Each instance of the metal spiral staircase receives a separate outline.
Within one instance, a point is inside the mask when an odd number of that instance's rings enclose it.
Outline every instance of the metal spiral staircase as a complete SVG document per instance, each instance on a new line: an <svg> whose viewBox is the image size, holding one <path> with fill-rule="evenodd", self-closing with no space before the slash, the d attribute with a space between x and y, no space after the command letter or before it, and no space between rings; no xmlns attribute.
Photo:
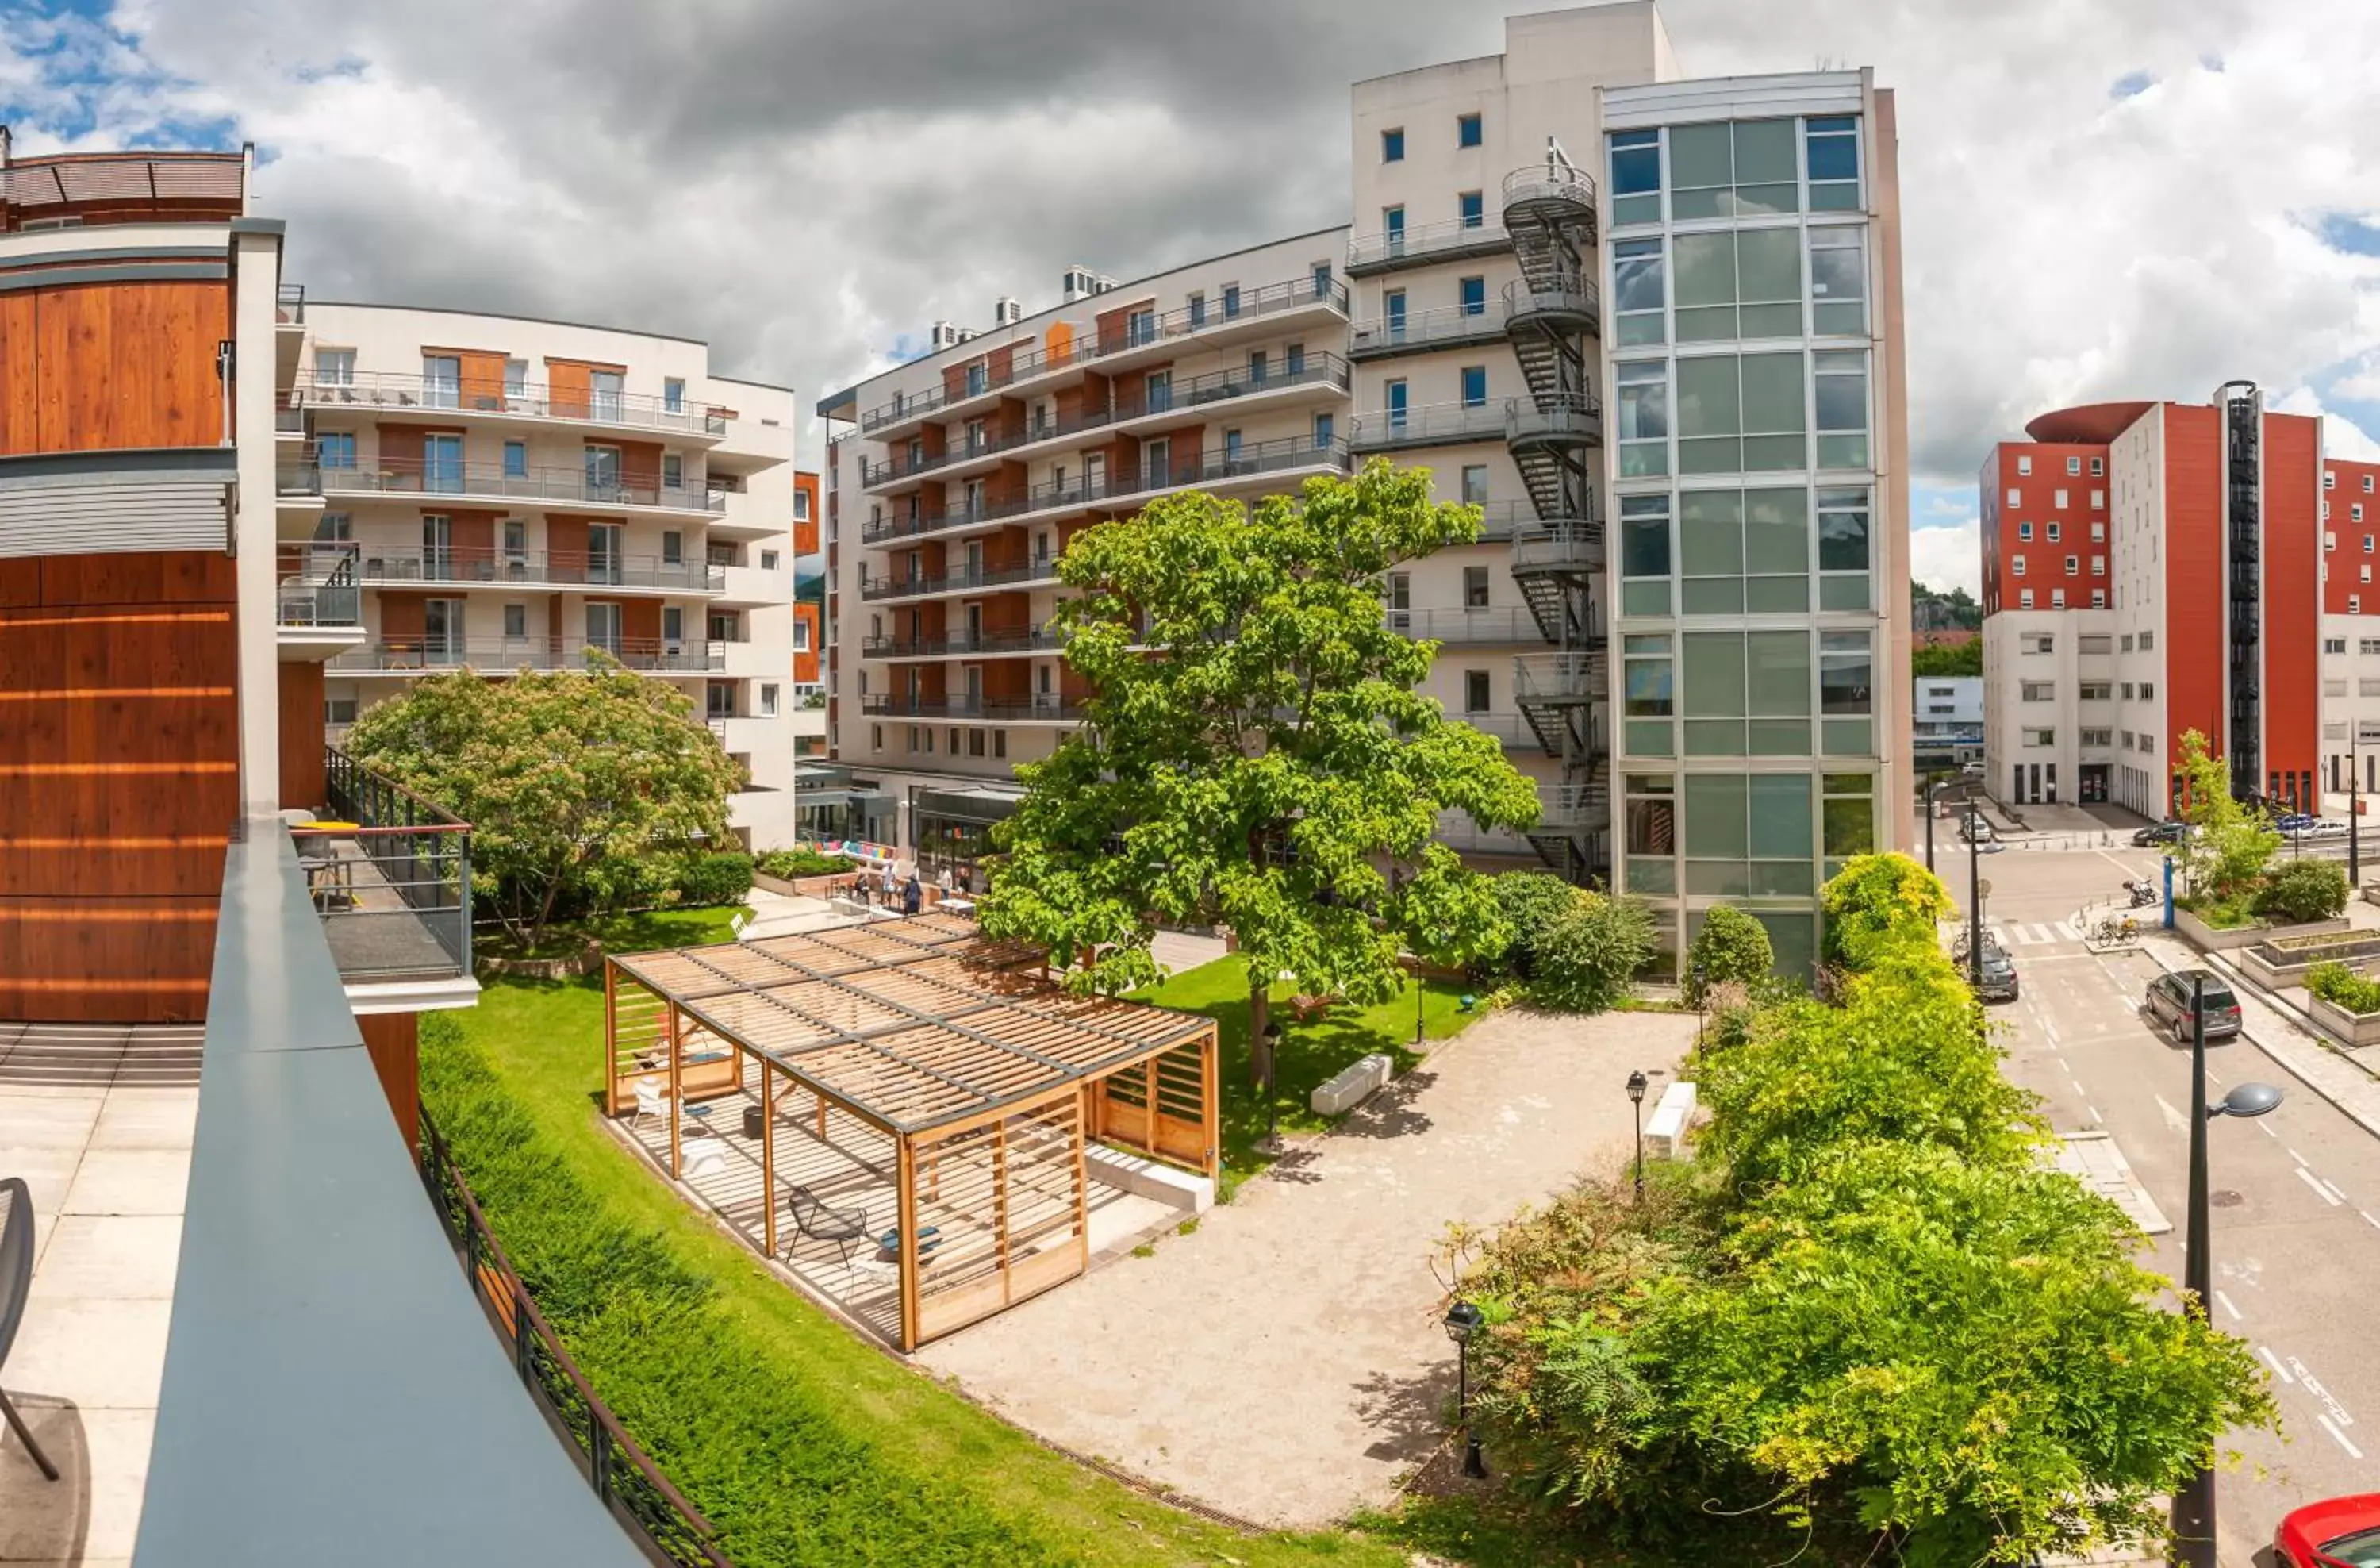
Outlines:
<svg viewBox="0 0 2380 1568"><path fill-rule="evenodd" d="M1549 141L1545 162L1512 173L1503 183L1503 218L1523 275L1504 290L1506 333L1531 391L1507 405L1506 441L1537 515L1536 526L1515 530L1511 572L1551 651L1516 656L1514 690L1523 716L1562 770L1560 783L1541 788L1541 819L1529 842L1551 869L1574 883L1608 878L1611 868L1608 636L1596 593L1604 565L1604 534L1586 455L1602 443L1600 408L1585 347L1585 336L1600 332L1597 292L1590 274L1597 229L1593 181Z"/></svg>

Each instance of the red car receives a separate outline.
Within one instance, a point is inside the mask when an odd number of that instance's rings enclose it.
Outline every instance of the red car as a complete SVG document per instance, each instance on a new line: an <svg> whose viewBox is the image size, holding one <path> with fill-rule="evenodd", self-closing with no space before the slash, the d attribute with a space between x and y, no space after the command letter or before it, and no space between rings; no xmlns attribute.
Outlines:
<svg viewBox="0 0 2380 1568"><path fill-rule="evenodd" d="M2299 1508L2286 1516L2277 1527L2274 1539L2277 1568L2380 1568L2380 1492L2328 1500Z"/></svg>

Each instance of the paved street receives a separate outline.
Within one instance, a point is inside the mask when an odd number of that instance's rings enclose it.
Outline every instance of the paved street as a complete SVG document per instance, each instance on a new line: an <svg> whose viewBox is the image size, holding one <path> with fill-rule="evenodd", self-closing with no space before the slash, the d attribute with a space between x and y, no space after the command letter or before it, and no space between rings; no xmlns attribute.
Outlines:
<svg viewBox="0 0 2380 1568"><path fill-rule="evenodd" d="M2247 1038L2209 1046L2210 1097L2249 1077L2280 1086L2289 1098L2277 1112L2255 1121L2218 1120L2210 1130L2216 1323L2247 1340L2272 1372L2286 1438L2253 1437L2242 1444L2248 1463L2218 1483L2223 1562L2249 1564L2282 1513L2308 1500L2380 1488L2380 1356L2373 1355L2367 1314L2380 1295L2380 1143ZM2129 878L2156 871L2153 851L2040 847L1984 857L1985 924L1998 932L2020 970L2022 1000L1992 1009L2008 1029L2011 1076L2044 1096L2046 1112L2059 1133L2104 1128L2175 1229L2153 1239L2150 1265L2176 1279L2182 1271L2187 1189L2189 1051L2144 1025L2136 1011L2146 984L2163 967L2183 967L2195 961L2179 942L2157 932L2134 949L2093 955L2079 938ZM2288 1040L2283 1016L2242 993L2250 1037ZM1968 870L1964 848L1937 845L1937 868L1963 906Z"/></svg>

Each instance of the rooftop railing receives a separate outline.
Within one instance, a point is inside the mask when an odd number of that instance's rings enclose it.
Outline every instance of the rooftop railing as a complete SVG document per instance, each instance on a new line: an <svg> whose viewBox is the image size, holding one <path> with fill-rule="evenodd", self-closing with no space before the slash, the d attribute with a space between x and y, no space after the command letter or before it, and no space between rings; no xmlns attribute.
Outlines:
<svg viewBox="0 0 2380 1568"><path fill-rule="evenodd" d="M319 373L298 379L294 393L299 400L321 408L368 410L374 408L448 410L668 431L689 434L723 435L728 422L724 412L665 396L555 386L544 383L437 378L411 372L361 371L328 376Z"/></svg>
<svg viewBox="0 0 2380 1568"><path fill-rule="evenodd" d="M1065 419L1032 422L1012 435L990 438L975 445L956 444L939 454L925 454L913 460L902 456L871 466L862 457L862 485L873 489L982 458L1154 415L1190 411L1217 402L1307 385L1328 385L1344 391L1348 386L1348 362L1335 355L1317 352L1293 364L1236 367L1177 380L1160 387L1128 387L1102 406Z"/></svg>
<svg viewBox="0 0 2380 1568"><path fill-rule="evenodd" d="M346 467L322 462L318 452L304 465L283 465L285 476L311 466L323 493L367 492L604 504L716 514L725 511L724 496L733 487L719 480L665 485L656 478L616 476L571 468L516 468L510 465L383 457L369 466Z"/></svg>
<svg viewBox="0 0 2380 1568"><path fill-rule="evenodd" d="M1011 344L984 344L987 364L978 375L971 367L956 382L913 396L900 396L859 416L863 434L1050 372L1271 315L1325 306L1345 314L1348 298L1345 282L1330 276L1308 277L1246 289L1230 289L1161 314L1148 313L1106 329L1079 334L1061 349L1023 340ZM995 375L990 369L990 356L1005 359L1006 368Z"/></svg>
<svg viewBox="0 0 2380 1568"><path fill-rule="evenodd" d="M348 981L471 976L470 825L334 748L325 750L325 795L336 823L324 827L293 824L291 834L341 977Z"/></svg>

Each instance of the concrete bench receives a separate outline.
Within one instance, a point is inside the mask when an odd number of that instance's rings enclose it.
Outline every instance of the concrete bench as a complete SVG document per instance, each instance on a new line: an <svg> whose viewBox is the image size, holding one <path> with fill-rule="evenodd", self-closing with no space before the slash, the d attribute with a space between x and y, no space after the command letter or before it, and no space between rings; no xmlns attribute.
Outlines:
<svg viewBox="0 0 2380 1568"><path fill-rule="evenodd" d="M1671 1084L1665 1091L1645 1127L1645 1140L1650 1151L1659 1158L1682 1158L1685 1135L1691 1124L1697 1103L1697 1091L1694 1083L1682 1081Z"/></svg>
<svg viewBox="0 0 2380 1568"><path fill-rule="evenodd" d="M1390 1082L1392 1065L1389 1056L1376 1053L1364 1056L1314 1089L1310 1097L1310 1107L1317 1114L1335 1116L1344 1113Z"/></svg>
<svg viewBox="0 0 2380 1568"><path fill-rule="evenodd" d="M1096 1142L1087 1142L1085 1148L1086 1174L1090 1180L1111 1187L1157 1200L1194 1214L1203 1214L1214 1202L1214 1182L1208 1178L1151 1159Z"/></svg>

